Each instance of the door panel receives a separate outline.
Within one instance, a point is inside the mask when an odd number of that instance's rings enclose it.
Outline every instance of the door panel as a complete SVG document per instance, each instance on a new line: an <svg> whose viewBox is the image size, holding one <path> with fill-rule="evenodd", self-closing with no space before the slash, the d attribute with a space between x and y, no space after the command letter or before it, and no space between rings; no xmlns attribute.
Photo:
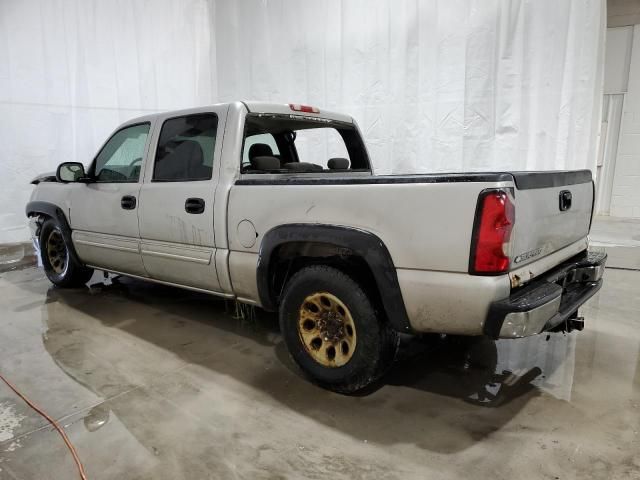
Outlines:
<svg viewBox="0 0 640 480"><path fill-rule="evenodd" d="M200 182L155 183L143 186L140 193L140 230L142 239L162 241L178 244L201 246L213 248L215 244L212 225L213 211L213 195L214 187L210 181ZM201 198L204 202L204 209L202 213L196 214L188 213L185 203L190 198Z"/></svg>
<svg viewBox="0 0 640 480"><path fill-rule="evenodd" d="M215 243L213 223L213 205L219 162L226 108L214 107L206 112L178 117L159 119L156 137L151 141L155 147L149 156L155 161L146 167L145 180L140 192L139 207L142 260L149 276L155 279L218 292L220 288L215 265Z"/></svg>
<svg viewBox="0 0 640 480"><path fill-rule="evenodd" d="M139 240L134 238L74 230L72 234L72 239L76 250L80 258L86 263L90 265L118 271L143 276L147 275L143 267L139 251Z"/></svg>
<svg viewBox="0 0 640 480"><path fill-rule="evenodd" d="M123 209L121 204L123 195L138 197L140 184L90 184L84 189L74 189L72 194L70 214L74 245L81 260L87 264L142 276L146 275L139 250L138 209Z"/></svg>
<svg viewBox="0 0 640 480"><path fill-rule="evenodd" d="M140 223L142 256L145 267L151 277L161 280L216 291L220 288L213 259L215 243L213 232L213 201L214 187L210 181L198 182L154 183L143 186L140 196ZM199 214L188 214L185 207L186 199L195 197L204 200L204 211Z"/></svg>
<svg viewBox="0 0 640 480"><path fill-rule="evenodd" d="M141 250L145 266L153 277L161 280L215 291L220 290L213 256L213 248L192 246L181 244L143 240Z"/></svg>
<svg viewBox="0 0 640 480"><path fill-rule="evenodd" d="M148 134L151 126L149 122L122 128L109 139L98 154L88 173L96 182L74 188L71 194L70 220L74 245L81 260L90 265L142 276L146 276L140 253L140 243L137 206L141 185L140 173L148 144Z"/></svg>

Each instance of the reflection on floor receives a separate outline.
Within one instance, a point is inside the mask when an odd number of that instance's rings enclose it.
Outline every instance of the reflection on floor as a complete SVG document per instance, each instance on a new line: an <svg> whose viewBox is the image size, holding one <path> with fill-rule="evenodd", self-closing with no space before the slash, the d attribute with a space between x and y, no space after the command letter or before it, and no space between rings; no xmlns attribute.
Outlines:
<svg viewBox="0 0 640 480"><path fill-rule="evenodd" d="M348 397L326 392L305 381L289 359L272 315L237 316L234 306L203 295L127 279L103 282L97 274L91 289L63 290L52 288L37 268L0 273L0 371L66 427L82 458L90 478L191 479L360 478L364 479L483 478L640 478L640 272L609 269L605 275L605 287L580 313L586 317L586 331L513 340L435 337L404 339L398 361L382 383L359 397ZM4 386L0 384L0 478L74 478L74 464L57 434Z"/></svg>

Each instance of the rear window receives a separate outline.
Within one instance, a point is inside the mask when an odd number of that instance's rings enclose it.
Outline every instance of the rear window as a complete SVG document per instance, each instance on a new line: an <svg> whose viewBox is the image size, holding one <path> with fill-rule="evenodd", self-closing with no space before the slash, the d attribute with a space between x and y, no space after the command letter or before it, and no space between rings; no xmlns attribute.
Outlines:
<svg viewBox="0 0 640 480"><path fill-rule="evenodd" d="M291 115L249 114L246 120L242 159L242 172L247 173L332 173L339 172L370 171L369 161L359 133L352 124L324 119Z"/></svg>
<svg viewBox="0 0 640 480"><path fill-rule="evenodd" d="M274 155L278 156L280 153L274 138L272 134L268 133L261 133L253 135L245 137L243 152L243 165L250 165L249 156L250 151L254 156L259 153ZM253 145L257 145L257 147L253 147Z"/></svg>
<svg viewBox="0 0 640 480"><path fill-rule="evenodd" d="M301 162L306 162L318 164L328 169L328 160L332 158L346 158L350 160L350 157L345 145L344 141L338 131L334 128L315 128L311 129L300 130L296 131L295 146Z"/></svg>

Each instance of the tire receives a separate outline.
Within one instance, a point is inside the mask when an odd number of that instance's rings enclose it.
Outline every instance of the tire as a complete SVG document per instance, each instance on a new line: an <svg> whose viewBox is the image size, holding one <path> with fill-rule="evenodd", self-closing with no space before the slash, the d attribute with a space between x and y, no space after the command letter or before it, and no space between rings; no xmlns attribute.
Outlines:
<svg viewBox="0 0 640 480"><path fill-rule="evenodd" d="M93 274L93 269L88 268L74 261L74 256L69 254L69 251L72 246L68 245L58 222L50 218L43 223L40 234L40 253L45 273L49 280L57 286L65 288L78 287L87 283Z"/></svg>
<svg viewBox="0 0 640 480"><path fill-rule="evenodd" d="M391 328L358 283L338 269L321 264L302 268L287 282L280 308L280 326L285 343L293 360L312 381L327 389L341 393L351 394L371 385L383 375L392 363L399 344L398 334Z"/></svg>

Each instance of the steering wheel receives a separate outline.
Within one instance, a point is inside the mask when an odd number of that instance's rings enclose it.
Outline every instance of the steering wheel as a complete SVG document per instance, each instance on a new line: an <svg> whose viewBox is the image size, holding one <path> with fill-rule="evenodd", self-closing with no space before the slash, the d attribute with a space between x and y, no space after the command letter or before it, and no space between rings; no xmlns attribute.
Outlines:
<svg viewBox="0 0 640 480"><path fill-rule="evenodd" d="M132 160L128 166L131 167L132 167L137 163L141 163L142 161L142 157L140 157Z"/></svg>

